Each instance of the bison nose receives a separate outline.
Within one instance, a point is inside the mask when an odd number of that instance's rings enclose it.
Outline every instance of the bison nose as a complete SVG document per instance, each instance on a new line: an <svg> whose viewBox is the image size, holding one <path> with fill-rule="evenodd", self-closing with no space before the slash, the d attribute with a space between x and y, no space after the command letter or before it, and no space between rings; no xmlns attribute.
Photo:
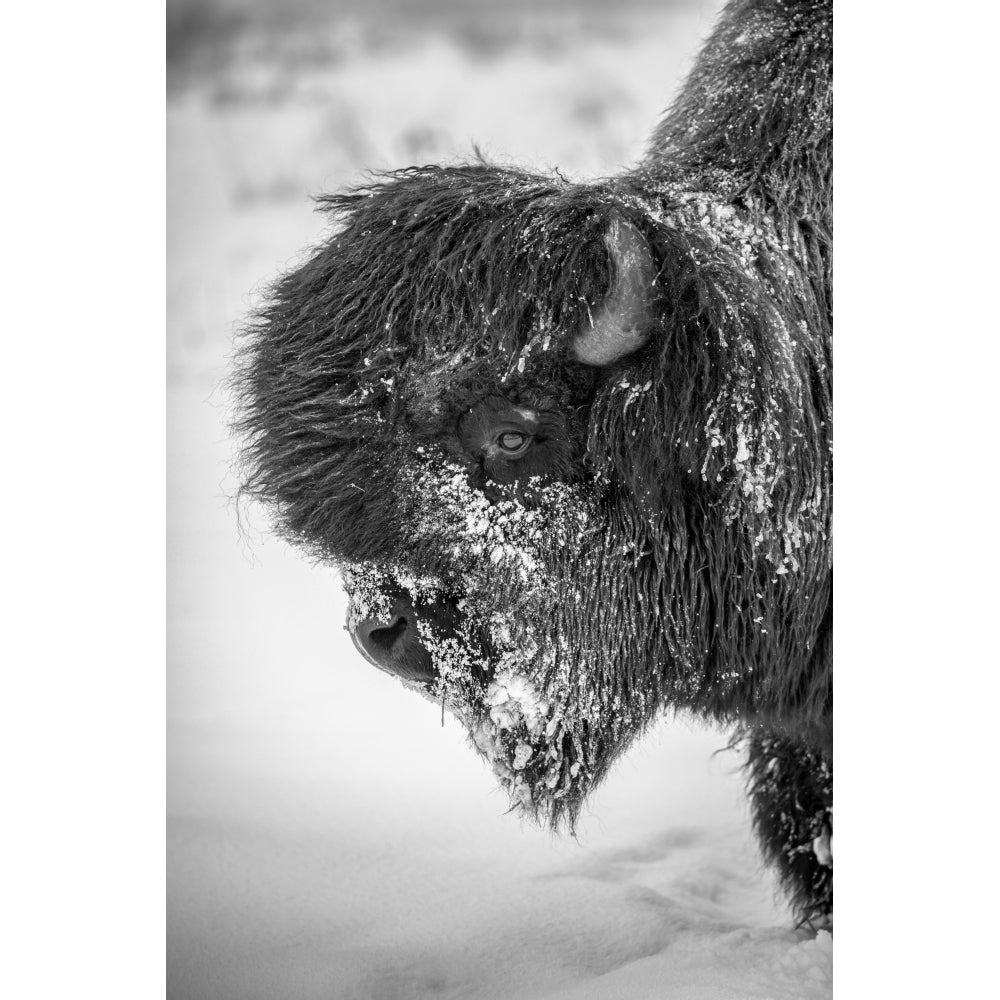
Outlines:
<svg viewBox="0 0 1000 1000"><path fill-rule="evenodd" d="M437 676L430 654L421 641L417 626L417 614L410 600L404 596L398 596L392 601L388 615L367 618L354 626L352 636L355 646L368 660L381 669L407 680L421 682L432 682Z"/></svg>

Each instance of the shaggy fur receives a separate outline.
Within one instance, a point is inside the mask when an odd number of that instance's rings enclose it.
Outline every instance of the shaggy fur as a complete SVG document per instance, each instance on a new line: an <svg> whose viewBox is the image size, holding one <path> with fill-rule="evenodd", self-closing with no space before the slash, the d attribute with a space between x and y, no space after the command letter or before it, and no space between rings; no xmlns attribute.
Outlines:
<svg viewBox="0 0 1000 1000"><path fill-rule="evenodd" d="M748 738L748 789L753 810L754 828L766 860L776 868L781 883L804 920L828 920L832 914L833 892L832 847L832 770L828 757L797 740L788 739L763 730L755 730Z"/></svg>
<svg viewBox="0 0 1000 1000"><path fill-rule="evenodd" d="M458 714L520 808L551 823L573 822L583 800L614 759L667 706L741 727L749 750L748 772L757 833L803 918L829 915L833 900L822 837L832 831L831 92L830 8L820 0L739 0L728 7L681 95L655 131L648 155L634 170L602 182L582 184L483 164L402 169L355 190L319 199L334 228L305 264L283 277L246 333L235 377L244 439L244 491L269 505L279 531L318 557L344 567L355 605L376 609L401 584L426 603L446 600L464 610L458 636L424 635L442 679L433 692ZM572 347L622 276L606 235L624 221L644 238L655 269L640 349L602 368L576 362ZM528 412L539 429L522 463L477 450L491 429Z"/></svg>

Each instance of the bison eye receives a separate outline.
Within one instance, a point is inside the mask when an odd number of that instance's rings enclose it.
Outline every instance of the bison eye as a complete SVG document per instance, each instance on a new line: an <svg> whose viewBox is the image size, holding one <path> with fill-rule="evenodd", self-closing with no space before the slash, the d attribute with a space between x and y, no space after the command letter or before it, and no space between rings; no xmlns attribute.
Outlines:
<svg viewBox="0 0 1000 1000"><path fill-rule="evenodd" d="M515 457L519 456L525 452L532 439L530 435L516 431L504 431L497 436L495 440L498 448L508 457Z"/></svg>

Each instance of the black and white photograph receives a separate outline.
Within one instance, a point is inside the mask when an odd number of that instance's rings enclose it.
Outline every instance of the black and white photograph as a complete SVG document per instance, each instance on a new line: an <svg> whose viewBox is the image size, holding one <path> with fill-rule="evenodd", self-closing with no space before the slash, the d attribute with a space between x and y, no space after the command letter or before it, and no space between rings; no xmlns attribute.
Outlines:
<svg viewBox="0 0 1000 1000"><path fill-rule="evenodd" d="M5 10L4 302L3 693L3 964L3 997L204 1000L977 1000L995 995L997 619L999 546L992 524L996 380L995 13L990 6L799 0L174 0L157 5L52 1ZM839 333L836 437L832 408L834 301Z"/></svg>
<svg viewBox="0 0 1000 1000"><path fill-rule="evenodd" d="M833 997L833 492L832 347L833 5L824 0L166 0L167 860L166 995L173 1000L823 1000Z"/></svg>

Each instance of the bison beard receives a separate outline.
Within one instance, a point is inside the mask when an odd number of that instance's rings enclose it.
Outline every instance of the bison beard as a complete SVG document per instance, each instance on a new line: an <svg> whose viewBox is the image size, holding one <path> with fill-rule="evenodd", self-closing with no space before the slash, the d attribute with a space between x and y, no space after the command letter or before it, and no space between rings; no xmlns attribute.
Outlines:
<svg viewBox="0 0 1000 1000"><path fill-rule="evenodd" d="M341 569L352 601L349 626L366 657L454 711L522 811L554 825L573 824L586 795L622 751L665 709L687 710L733 726L748 752L751 799L761 843L804 919L829 915L832 907L831 390L831 31L829 2L745 0L730 5L639 166L613 179L584 185L489 165L411 168L321 200L337 228L304 264L282 278L245 336L235 377L244 439L244 492L268 504L282 534Z"/></svg>

